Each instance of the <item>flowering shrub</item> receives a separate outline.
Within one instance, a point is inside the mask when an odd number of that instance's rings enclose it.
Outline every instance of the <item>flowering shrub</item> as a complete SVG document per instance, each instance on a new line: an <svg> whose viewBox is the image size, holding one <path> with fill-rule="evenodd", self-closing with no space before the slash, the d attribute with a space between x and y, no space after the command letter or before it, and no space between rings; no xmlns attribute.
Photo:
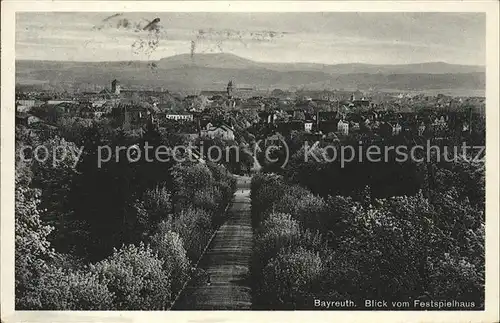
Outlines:
<svg viewBox="0 0 500 323"><path fill-rule="evenodd" d="M109 290L107 286L99 281L98 277L95 272L66 270L51 265L38 280L36 294L31 295L33 299L37 298L37 305L29 307L32 309L36 308L46 310L106 310L114 308L113 301L115 296Z"/></svg>
<svg viewBox="0 0 500 323"><path fill-rule="evenodd" d="M322 268L322 261L319 255L304 249L300 248L295 251L288 251L284 250L281 252L267 264L263 271L263 286L261 290L261 297L266 300L267 305L272 305L274 309L283 308L293 308L297 305L305 304L307 297L313 292L319 281Z"/></svg>
<svg viewBox="0 0 500 323"><path fill-rule="evenodd" d="M185 249L184 248L183 242L178 233L171 231L164 234L159 233L152 237L152 248L157 252L159 257L163 260L163 269L167 275L171 277L172 283L172 293L174 294L178 292L186 280L189 276L190 268L190 263Z"/></svg>
<svg viewBox="0 0 500 323"><path fill-rule="evenodd" d="M171 278L168 272L163 270L164 261L157 256L149 247L141 243L139 246L129 245L117 250L109 257L91 266L91 271L97 274L101 282L107 286L110 291L114 294L113 308L119 310L139 310L143 309L156 310L164 310L168 305L171 300Z"/></svg>

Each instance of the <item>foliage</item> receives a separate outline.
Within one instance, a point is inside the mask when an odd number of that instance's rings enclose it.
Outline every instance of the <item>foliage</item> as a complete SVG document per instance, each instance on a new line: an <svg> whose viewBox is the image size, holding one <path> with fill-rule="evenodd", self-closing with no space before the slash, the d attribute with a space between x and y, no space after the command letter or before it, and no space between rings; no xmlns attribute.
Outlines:
<svg viewBox="0 0 500 323"><path fill-rule="evenodd" d="M295 251L285 251L281 252L267 264L263 271L264 281L264 285L261 291L261 297L266 300L267 305L275 309L292 309L299 305L305 305L307 298L318 284L321 278L322 261L319 255L307 250L301 248Z"/></svg>
<svg viewBox="0 0 500 323"><path fill-rule="evenodd" d="M362 190L359 197L331 196L325 199L314 195L304 188L285 182L281 177L271 174L258 174L252 181L252 212L258 232L256 239L253 265L257 302L264 308L275 308L276 304L285 304L286 309L301 305L304 300L299 297L287 300L282 289L287 280L276 273L281 271L282 254L295 252L301 248L318 256L321 261L321 284L312 286L312 293L327 297L357 300L361 302L365 299L410 300L429 294L432 299L452 298L467 301L474 300L479 307L484 303L484 212L480 204L471 203L467 194L459 193L456 189L444 190L446 186L441 186L442 191L433 190L430 199L421 193L411 196L402 196L383 199L371 199L369 190ZM274 303L268 303L267 299L272 299Z"/></svg>
<svg viewBox="0 0 500 323"><path fill-rule="evenodd" d="M178 233L169 230L166 234L158 233L152 237L152 248L157 252L159 257L163 260L163 269L172 280L172 294L175 294L179 291L183 284L189 276L191 266L185 249L184 248L183 242Z"/></svg>
<svg viewBox="0 0 500 323"><path fill-rule="evenodd" d="M101 282L107 285L109 290L115 295L113 307L118 310L164 310L168 305L171 300L171 278L168 272L163 271L163 262L149 247L141 243L139 246L129 245L114 251L113 255L91 266L91 271L97 274Z"/></svg>
<svg viewBox="0 0 500 323"><path fill-rule="evenodd" d="M108 290L107 286L100 282L96 274L89 271L68 271L51 265L37 281L36 291L31 294L31 303L28 309L59 310L106 310L113 309L113 301L114 295Z"/></svg>
<svg viewBox="0 0 500 323"><path fill-rule="evenodd" d="M258 227L265 217L265 212L269 210L273 203L283 195L283 191L285 187L281 179L281 177L275 174L265 174L259 173L252 178L251 185L251 209L253 226Z"/></svg>
<svg viewBox="0 0 500 323"><path fill-rule="evenodd" d="M223 221L225 209L231 202L236 186L236 181L223 165L167 162L130 161L122 147L136 146L144 154L148 144L151 158L151 148L180 143L174 133L160 130L152 124L134 134L114 128L111 122L63 116L57 119L57 128L40 128L16 126L16 305L18 309L54 309L58 310L119 309L159 310L167 308L174 293L178 292L191 273L191 262L198 260L215 228ZM23 161L20 152L24 145L36 146L43 145L48 151L47 162ZM99 150L102 146L109 146L111 153L109 162L99 163ZM80 147L83 154L77 159ZM151 243L153 250L143 242Z"/></svg>
<svg viewBox="0 0 500 323"><path fill-rule="evenodd" d="M171 193L164 187L157 186L156 188L146 190L141 200L136 202L135 206L139 220L142 226L142 230L145 235L151 234L162 220L167 218L172 211L171 197Z"/></svg>
<svg viewBox="0 0 500 323"><path fill-rule="evenodd" d="M40 202L39 198L40 194L37 190L30 189L18 184L15 190L15 278L16 307L25 309L40 306L38 297L36 297L37 290L36 283L37 278L43 275L48 267L47 262L54 257L54 253L47 238L53 228L44 224L40 218L40 212L38 208Z"/></svg>
<svg viewBox="0 0 500 323"><path fill-rule="evenodd" d="M256 265L262 267L266 265L270 259L276 255L280 250L295 245L299 241L300 235L300 228L298 222L292 219L290 215L279 213L272 213L267 220L265 220L256 238L254 253L257 261Z"/></svg>

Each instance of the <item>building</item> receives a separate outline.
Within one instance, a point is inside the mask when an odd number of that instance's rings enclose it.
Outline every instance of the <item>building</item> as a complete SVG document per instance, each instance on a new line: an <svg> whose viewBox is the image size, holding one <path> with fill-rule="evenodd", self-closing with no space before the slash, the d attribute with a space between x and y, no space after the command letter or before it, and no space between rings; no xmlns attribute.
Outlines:
<svg viewBox="0 0 500 323"><path fill-rule="evenodd" d="M230 80L227 85L226 91L227 93L227 97L230 98L232 97L233 84L232 80Z"/></svg>
<svg viewBox="0 0 500 323"><path fill-rule="evenodd" d="M348 122L344 122L342 119L338 121L337 127L337 131L344 135L348 135L349 131L349 124Z"/></svg>
<svg viewBox="0 0 500 323"><path fill-rule="evenodd" d="M45 103L48 105L58 105L64 103L68 103L75 104L78 102L71 100L49 100Z"/></svg>
<svg viewBox="0 0 500 323"><path fill-rule="evenodd" d="M304 130L307 132L311 132L312 130L313 122L311 121L308 121L304 122Z"/></svg>
<svg viewBox="0 0 500 323"><path fill-rule="evenodd" d="M393 128L393 135L397 135L401 133L402 129L401 125L398 122Z"/></svg>
<svg viewBox="0 0 500 323"><path fill-rule="evenodd" d="M43 105L44 102L40 100L28 99L24 100L18 100L16 101L16 105L23 106L28 108L28 110L34 107L38 107L42 105Z"/></svg>
<svg viewBox="0 0 500 323"><path fill-rule="evenodd" d="M17 113L15 119L16 124L21 124L27 126L32 124L41 122L42 120L39 118L35 116L24 113Z"/></svg>
<svg viewBox="0 0 500 323"><path fill-rule="evenodd" d="M262 122L270 124L271 123L275 123L275 122L277 118L276 114L273 112L267 112L263 111L265 112L259 112L258 114L261 121L262 119Z"/></svg>
<svg viewBox="0 0 500 323"><path fill-rule="evenodd" d="M215 127L210 123L208 123L205 128L206 129L201 129L200 134L202 136L208 137L212 139L216 138L220 138L226 140L235 140L234 130L233 128L226 125L222 125L217 127Z"/></svg>
<svg viewBox="0 0 500 323"><path fill-rule="evenodd" d="M170 120L181 121L193 121L193 114L183 113L167 113L166 115L165 113L165 118Z"/></svg>
<svg viewBox="0 0 500 323"><path fill-rule="evenodd" d="M120 81L114 80L112 82L111 92L116 95L119 95L121 90L121 86L119 82Z"/></svg>
<svg viewBox="0 0 500 323"><path fill-rule="evenodd" d="M351 123L350 121L350 126L351 130L360 130L360 124L361 123L357 122L352 121Z"/></svg>
<svg viewBox="0 0 500 323"><path fill-rule="evenodd" d="M418 135L421 136L424 134L426 127L424 123L425 122L421 122L421 123L418 128Z"/></svg>

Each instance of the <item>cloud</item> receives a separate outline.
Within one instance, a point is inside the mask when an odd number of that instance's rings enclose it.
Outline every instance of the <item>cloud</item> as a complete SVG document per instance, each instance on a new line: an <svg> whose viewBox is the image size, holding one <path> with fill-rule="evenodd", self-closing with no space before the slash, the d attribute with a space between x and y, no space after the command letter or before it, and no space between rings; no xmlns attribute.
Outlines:
<svg viewBox="0 0 500 323"><path fill-rule="evenodd" d="M137 59L155 59L178 53L190 53L193 40L197 53L216 51L231 52L251 59L271 61L294 60L325 63L355 61L378 63L390 62L395 63L443 60L451 63L484 64L485 56L485 16L481 14L455 13L299 13L182 13L108 13L18 13L16 20L17 59L46 59L110 60ZM71 55L55 52L68 49ZM93 49L89 51L77 52L80 48ZM139 45L144 46L137 52ZM44 45L48 49L43 52Z"/></svg>

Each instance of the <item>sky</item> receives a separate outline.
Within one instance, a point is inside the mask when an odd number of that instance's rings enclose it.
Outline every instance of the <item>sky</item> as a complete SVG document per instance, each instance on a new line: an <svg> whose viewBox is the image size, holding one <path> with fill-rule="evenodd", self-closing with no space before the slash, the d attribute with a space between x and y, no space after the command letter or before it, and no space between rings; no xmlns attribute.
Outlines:
<svg viewBox="0 0 500 323"><path fill-rule="evenodd" d="M179 54L204 53L230 53L256 61L269 62L303 62L333 64L345 63L404 64L439 61L453 64L476 65L485 65L486 53L486 19L484 13L267 13L102 13L89 12L69 13L30 13L17 13L16 20L16 59L71 61L109 61L154 60ZM156 17L160 21L153 24L146 28Z"/></svg>

